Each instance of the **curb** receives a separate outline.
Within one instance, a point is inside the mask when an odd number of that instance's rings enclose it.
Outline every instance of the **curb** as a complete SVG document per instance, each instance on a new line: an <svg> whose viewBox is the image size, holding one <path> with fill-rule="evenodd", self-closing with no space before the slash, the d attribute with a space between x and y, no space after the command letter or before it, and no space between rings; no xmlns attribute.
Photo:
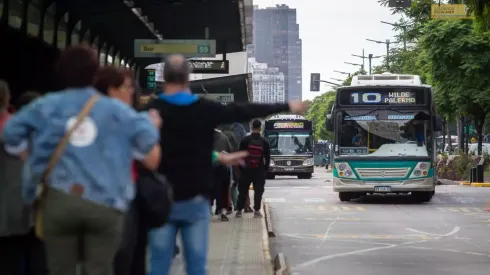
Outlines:
<svg viewBox="0 0 490 275"><path fill-rule="evenodd" d="M274 231L273 229L271 217L269 209L269 205L267 203L263 203L264 217L264 219L268 235L269 239L271 237L275 237Z"/></svg>
<svg viewBox="0 0 490 275"><path fill-rule="evenodd" d="M274 274L279 275L290 275L291 273L289 265L287 259L284 255L283 253L278 253L274 259Z"/></svg>
<svg viewBox="0 0 490 275"><path fill-rule="evenodd" d="M471 183L471 186L474 187L490 187L490 182L487 182L483 183Z"/></svg>
<svg viewBox="0 0 490 275"><path fill-rule="evenodd" d="M478 183L471 183L467 181L462 181L464 182L460 182L460 185L464 186L479 187L490 187L490 182Z"/></svg>
<svg viewBox="0 0 490 275"><path fill-rule="evenodd" d="M263 249L263 255L266 262L267 263L271 263L272 260L271 259L270 248L268 232L265 218L264 218L262 219L261 220L262 233ZM265 215L265 210L264 213Z"/></svg>

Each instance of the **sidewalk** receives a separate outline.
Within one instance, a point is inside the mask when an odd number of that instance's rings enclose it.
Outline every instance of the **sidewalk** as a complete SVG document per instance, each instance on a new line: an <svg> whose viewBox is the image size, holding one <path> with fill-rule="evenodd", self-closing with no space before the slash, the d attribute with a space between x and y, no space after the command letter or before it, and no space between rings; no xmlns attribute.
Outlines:
<svg viewBox="0 0 490 275"><path fill-rule="evenodd" d="M264 218L254 218L253 214L245 213L242 218L235 218L234 215L229 215L230 221L226 222L222 222L218 220L218 216L213 216L210 226L210 240L208 258L208 274L213 275L268 275L272 274L272 266L269 251L268 237ZM171 274L174 275L184 275L185 273L182 252L174 261ZM178 238L180 243L180 235Z"/></svg>

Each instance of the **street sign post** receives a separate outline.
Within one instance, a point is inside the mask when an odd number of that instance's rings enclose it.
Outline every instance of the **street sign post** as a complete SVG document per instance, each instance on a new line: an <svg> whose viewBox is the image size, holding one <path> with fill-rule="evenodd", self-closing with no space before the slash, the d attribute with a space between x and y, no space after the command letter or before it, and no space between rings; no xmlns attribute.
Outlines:
<svg viewBox="0 0 490 275"><path fill-rule="evenodd" d="M431 19L448 20L456 20L469 19L473 19L474 17L467 5L463 4L431 4Z"/></svg>
<svg viewBox="0 0 490 275"><path fill-rule="evenodd" d="M229 61L227 60L189 60L189 64L192 69L192 73L207 74L228 74L229 72Z"/></svg>
<svg viewBox="0 0 490 275"><path fill-rule="evenodd" d="M152 40L136 39L134 42L134 56L141 58L162 58L168 55L175 54L181 54L187 57L215 57L216 53L216 40Z"/></svg>

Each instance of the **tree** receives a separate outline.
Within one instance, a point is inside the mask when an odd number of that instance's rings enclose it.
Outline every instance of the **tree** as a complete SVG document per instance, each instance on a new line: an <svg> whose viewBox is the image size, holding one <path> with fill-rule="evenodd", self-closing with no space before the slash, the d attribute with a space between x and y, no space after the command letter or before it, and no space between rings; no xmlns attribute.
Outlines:
<svg viewBox="0 0 490 275"><path fill-rule="evenodd" d="M342 84L342 86L350 86L352 81L352 77L358 75L365 75L366 73L366 71L362 69L360 69L360 70L353 73L347 78L346 78Z"/></svg>
<svg viewBox="0 0 490 275"><path fill-rule="evenodd" d="M490 0L466 0L466 4L469 8L474 14L475 16L476 26L479 30L484 32L489 30L490 28Z"/></svg>
<svg viewBox="0 0 490 275"><path fill-rule="evenodd" d="M471 117L474 122L478 137L478 153L481 154L483 135L483 127L486 117L490 112L490 34L486 32L476 32L472 21L438 21L434 20L426 24L423 35L420 40L420 45L427 55L429 72L432 77L432 83L436 88L436 102L440 110L449 113L458 112Z"/></svg>
<svg viewBox="0 0 490 275"><path fill-rule="evenodd" d="M308 110L305 115L306 118L313 121L313 126L316 140L333 140L333 133L326 130L325 124L326 120L326 115L329 114L332 107L335 101L335 92L336 91L332 90L314 98Z"/></svg>

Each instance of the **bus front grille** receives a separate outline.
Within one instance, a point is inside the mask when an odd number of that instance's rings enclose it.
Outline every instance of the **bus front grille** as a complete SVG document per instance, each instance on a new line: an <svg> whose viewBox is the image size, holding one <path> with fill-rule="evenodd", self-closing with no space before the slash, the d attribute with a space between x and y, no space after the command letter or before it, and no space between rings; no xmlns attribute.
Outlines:
<svg viewBox="0 0 490 275"><path fill-rule="evenodd" d="M274 160L275 165L277 166L301 166L303 164L304 160ZM289 165L288 164L289 162Z"/></svg>
<svg viewBox="0 0 490 275"><path fill-rule="evenodd" d="M355 169L358 175L362 178L402 178L406 177L410 169L408 168L359 168Z"/></svg>

